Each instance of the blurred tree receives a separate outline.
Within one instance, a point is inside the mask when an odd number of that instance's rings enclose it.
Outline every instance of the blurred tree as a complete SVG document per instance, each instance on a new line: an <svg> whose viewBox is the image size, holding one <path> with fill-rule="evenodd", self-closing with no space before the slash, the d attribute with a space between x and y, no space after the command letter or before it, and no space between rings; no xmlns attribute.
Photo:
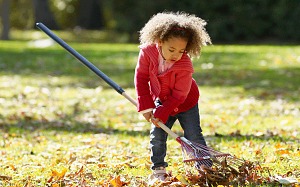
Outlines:
<svg viewBox="0 0 300 187"><path fill-rule="evenodd" d="M50 28L53 29L59 29L59 28L55 20L50 8L49 1L47 0L33 0L34 9L35 17L35 22L42 22Z"/></svg>
<svg viewBox="0 0 300 187"><path fill-rule="evenodd" d="M144 25L149 18L154 14L158 12L163 11L168 9L172 3L168 2L171 0L151 0L153 1L145 0L138 0L140 1L132 0L112 0L112 13L115 21L115 25L114 29L119 32L128 33L129 35L130 41L132 41L136 42L138 39L138 32Z"/></svg>
<svg viewBox="0 0 300 187"><path fill-rule="evenodd" d="M197 1L185 0L176 1L170 0L75 0L0 0L0 14L2 21L0 31L2 35L9 36L9 29L31 29L35 28L34 23L39 21L44 23L52 29L72 29L76 27L87 29L103 29L109 31L115 31L119 33L125 34L129 41L135 42L138 41L138 32L153 14L164 11L185 11L196 15L202 18L208 22L207 29L214 43L219 42L278 42L300 42L300 32L296 31L300 29L300 0L251 0L247 1L241 0L212 0L208 3L202 0Z"/></svg>
<svg viewBox="0 0 300 187"><path fill-rule="evenodd" d="M34 11L33 4L32 0L10 0L11 2L9 14L10 23L11 29L17 29L24 30L31 29L35 26L34 21Z"/></svg>
<svg viewBox="0 0 300 187"><path fill-rule="evenodd" d="M79 3L79 12L78 21L77 25L83 28L88 29L99 29L103 28L104 24L103 14L102 13L102 9L101 4L102 6L101 0L80 0Z"/></svg>
<svg viewBox="0 0 300 187"><path fill-rule="evenodd" d="M54 14L54 18L59 26L60 29L71 29L75 27L78 19L79 11L79 1L81 0L51 0L53 1L49 1L50 5L50 8Z"/></svg>
<svg viewBox="0 0 300 187"><path fill-rule="evenodd" d="M2 28L2 32L1 37L2 40L9 40L10 23L9 18L10 2L10 0L2 0L1 9Z"/></svg>

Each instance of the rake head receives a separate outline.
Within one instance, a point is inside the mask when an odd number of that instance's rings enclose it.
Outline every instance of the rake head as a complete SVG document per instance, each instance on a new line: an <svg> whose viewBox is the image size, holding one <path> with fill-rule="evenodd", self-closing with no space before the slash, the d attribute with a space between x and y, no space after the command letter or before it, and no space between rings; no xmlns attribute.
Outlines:
<svg viewBox="0 0 300 187"><path fill-rule="evenodd" d="M183 157L187 174L192 180L196 179L197 183L201 186L214 186L222 184L227 186L231 183L243 184L244 181L252 175L255 167L254 163L240 159L228 153L223 153L215 150L211 148L198 143L192 142L182 137L175 139L181 144Z"/></svg>
<svg viewBox="0 0 300 187"><path fill-rule="evenodd" d="M181 144L181 145L184 162L185 163L189 165L195 165L193 166L200 171L203 165L210 168L214 166L214 165L223 166L229 166L237 170L244 164L244 160L238 158L228 153L223 153L215 150L211 148L198 143L192 142L182 137L181 137L176 140Z"/></svg>

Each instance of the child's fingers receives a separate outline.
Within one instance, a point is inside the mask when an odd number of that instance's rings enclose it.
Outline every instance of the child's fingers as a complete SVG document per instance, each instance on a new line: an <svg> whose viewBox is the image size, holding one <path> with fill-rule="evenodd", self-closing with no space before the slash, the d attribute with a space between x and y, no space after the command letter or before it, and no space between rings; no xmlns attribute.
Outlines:
<svg viewBox="0 0 300 187"><path fill-rule="evenodd" d="M160 128L159 124L158 124L160 120L158 118L154 118L152 115L151 120L151 121L156 127Z"/></svg>
<svg viewBox="0 0 300 187"><path fill-rule="evenodd" d="M151 114L151 113L147 113L143 114L144 117L149 123L152 115Z"/></svg>

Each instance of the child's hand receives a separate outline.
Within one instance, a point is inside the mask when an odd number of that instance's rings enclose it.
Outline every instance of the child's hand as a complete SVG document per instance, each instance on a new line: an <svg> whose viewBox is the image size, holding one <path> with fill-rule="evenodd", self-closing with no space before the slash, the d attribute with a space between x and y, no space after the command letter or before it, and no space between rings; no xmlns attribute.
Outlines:
<svg viewBox="0 0 300 187"><path fill-rule="evenodd" d="M150 122L150 120L153 114L152 111L150 112L143 113L144 118L149 122Z"/></svg>
<svg viewBox="0 0 300 187"><path fill-rule="evenodd" d="M151 121L156 127L160 128L159 124L157 124L161 121L159 120L161 119L157 118L152 117L151 120Z"/></svg>
<svg viewBox="0 0 300 187"><path fill-rule="evenodd" d="M160 120L159 118L154 118L153 116L153 112L152 111L150 112L143 113L144 118L149 122L151 121L156 127L160 128L159 124L158 124Z"/></svg>

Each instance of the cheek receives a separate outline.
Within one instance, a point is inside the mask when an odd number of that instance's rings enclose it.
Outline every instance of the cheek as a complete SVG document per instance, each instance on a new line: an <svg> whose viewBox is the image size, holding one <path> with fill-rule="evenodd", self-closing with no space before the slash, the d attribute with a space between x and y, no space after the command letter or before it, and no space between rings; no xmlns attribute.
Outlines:
<svg viewBox="0 0 300 187"><path fill-rule="evenodd" d="M162 53L163 57L166 59L170 56L170 52L168 50L164 50L163 48Z"/></svg>

